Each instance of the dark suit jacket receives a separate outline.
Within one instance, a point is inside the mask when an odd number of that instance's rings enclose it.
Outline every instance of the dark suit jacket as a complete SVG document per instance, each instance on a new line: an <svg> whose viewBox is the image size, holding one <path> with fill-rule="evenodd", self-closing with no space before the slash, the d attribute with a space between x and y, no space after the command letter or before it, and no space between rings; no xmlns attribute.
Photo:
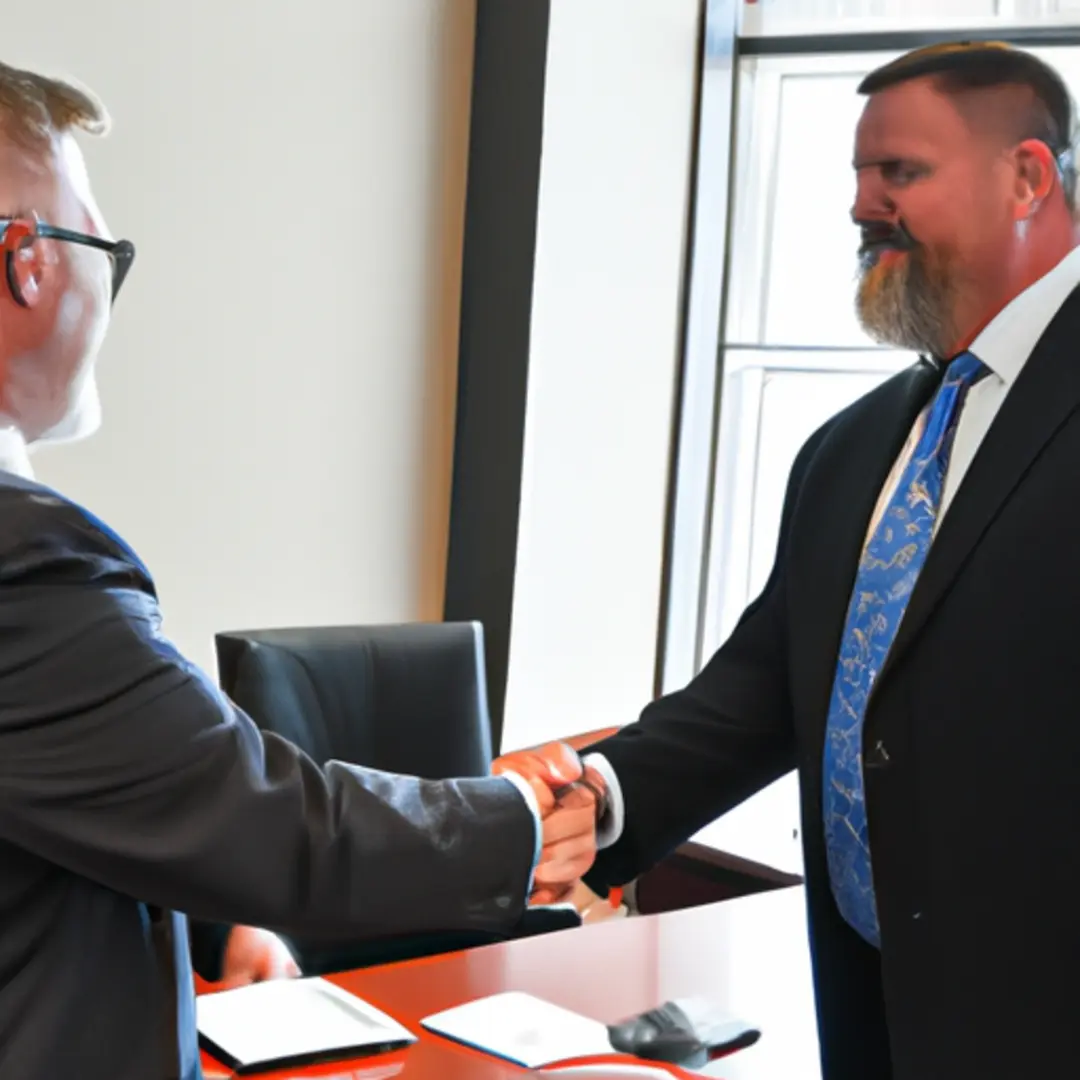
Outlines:
<svg viewBox="0 0 1080 1080"><path fill-rule="evenodd" d="M521 795L504 779L426 782L332 763L322 771L289 743L260 731L163 637L151 579L131 551L92 516L42 487L0 473L0 1077L22 1080L154 1080L198 1076L187 918L258 925L330 944L403 933L465 929L506 932L521 916L534 853L535 823Z"/></svg>
<svg viewBox="0 0 1080 1080"><path fill-rule="evenodd" d="M866 800L882 937L880 955L845 925L834 906L827 877L822 820L822 760L826 714L846 609L871 512L914 419L934 391L940 375L924 363L900 374L829 422L803 447L790 477L775 567L762 596L747 611L733 635L687 688L651 704L638 722L595 748L614 766L626 799L626 827L620 842L603 853L589 881L597 887L630 879L709 821L793 767L800 771L806 876L823 1060L827 1080L987 1080L1075 1076L1080 1068L1074 1032L1080 1003L1080 495L1080 295L1075 292L1049 327L1007 396L939 528L887 663L871 696L864 729Z"/></svg>

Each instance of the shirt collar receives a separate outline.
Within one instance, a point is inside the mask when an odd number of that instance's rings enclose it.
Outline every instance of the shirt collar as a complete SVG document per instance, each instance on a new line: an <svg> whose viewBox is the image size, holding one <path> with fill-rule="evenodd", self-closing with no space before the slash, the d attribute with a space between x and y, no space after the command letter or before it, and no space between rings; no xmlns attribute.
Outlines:
<svg viewBox="0 0 1080 1080"><path fill-rule="evenodd" d="M8 427L0 427L0 470L8 472L24 478L33 479L33 473L26 444L22 434L15 429Z"/></svg>
<svg viewBox="0 0 1080 1080"><path fill-rule="evenodd" d="M1049 324L1070 295L1080 284L1080 247L1074 249L1051 270L1008 303L980 333L971 344L970 351L1008 386L1014 382Z"/></svg>

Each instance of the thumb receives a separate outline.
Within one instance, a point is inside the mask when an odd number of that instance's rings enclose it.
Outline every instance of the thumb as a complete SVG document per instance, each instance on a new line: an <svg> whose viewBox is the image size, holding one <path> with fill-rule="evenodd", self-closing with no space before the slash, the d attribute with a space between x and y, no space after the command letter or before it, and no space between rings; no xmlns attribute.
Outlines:
<svg viewBox="0 0 1080 1080"><path fill-rule="evenodd" d="M533 777L528 780L529 785L534 793L542 818L546 818L555 808L556 803L551 784L540 778Z"/></svg>
<svg viewBox="0 0 1080 1080"><path fill-rule="evenodd" d="M579 756L567 743L557 742L548 745L539 756L548 775L553 785L562 786L573 783L581 778L583 771Z"/></svg>
<svg viewBox="0 0 1080 1080"><path fill-rule="evenodd" d="M284 960L277 977L290 979L300 977L301 975L301 970L295 960L290 956Z"/></svg>

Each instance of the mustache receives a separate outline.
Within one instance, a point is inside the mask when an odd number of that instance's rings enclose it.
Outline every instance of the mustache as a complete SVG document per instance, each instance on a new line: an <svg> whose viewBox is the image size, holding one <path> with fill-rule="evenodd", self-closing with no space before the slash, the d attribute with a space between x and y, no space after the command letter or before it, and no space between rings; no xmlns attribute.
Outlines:
<svg viewBox="0 0 1080 1080"><path fill-rule="evenodd" d="M895 223L878 221L855 220L860 232L860 245L858 251L860 262L865 266L873 265L879 253L885 250L912 251L920 247L919 243L902 220Z"/></svg>

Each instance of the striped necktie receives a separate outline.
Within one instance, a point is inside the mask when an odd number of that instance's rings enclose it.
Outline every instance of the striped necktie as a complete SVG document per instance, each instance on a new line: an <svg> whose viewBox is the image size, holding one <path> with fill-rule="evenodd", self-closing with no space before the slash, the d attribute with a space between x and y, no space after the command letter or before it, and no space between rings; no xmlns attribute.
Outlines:
<svg viewBox="0 0 1080 1080"><path fill-rule="evenodd" d="M863 553L856 576L843 633L828 714L824 754L824 822L829 874L834 897L844 919L871 945L881 945L872 876L862 769L862 737L866 706L876 677L882 668L931 545L958 416L967 390L988 370L970 351L958 355L949 365L927 415L925 427L890 500Z"/></svg>

